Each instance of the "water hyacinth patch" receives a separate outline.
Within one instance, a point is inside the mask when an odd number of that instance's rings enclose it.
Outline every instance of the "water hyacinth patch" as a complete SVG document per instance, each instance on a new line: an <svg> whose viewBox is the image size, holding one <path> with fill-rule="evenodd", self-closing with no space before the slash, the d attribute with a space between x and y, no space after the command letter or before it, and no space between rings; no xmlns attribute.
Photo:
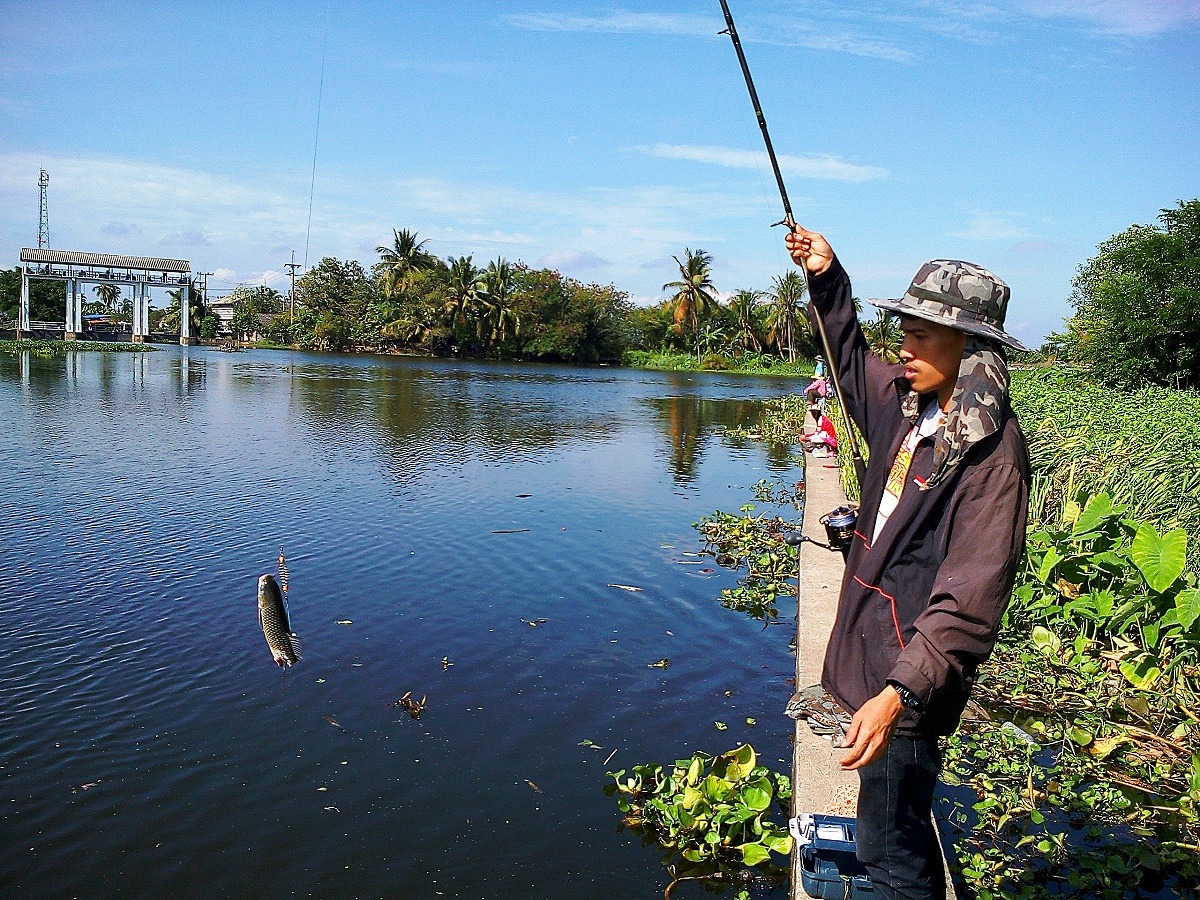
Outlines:
<svg viewBox="0 0 1200 900"><path fill-rule="evenodd" d="M785 826L776 826L768 817L774 804L786 816L791 793L791 779L758 764L753 746L743 745L715 757L698 751L689 759L677 760L673 766L643 765L607 773L614 780L604 788L608 795L616 795L625 825L665 850L664 861L673 880L666 890L667 897L674 886L683 880L699 880L718 890L730 883L739 887L738 898L749 897L748 887L756 878L782 883L787 871L771 857L774 853L786 858L792 849L792 839Z"/></svg>

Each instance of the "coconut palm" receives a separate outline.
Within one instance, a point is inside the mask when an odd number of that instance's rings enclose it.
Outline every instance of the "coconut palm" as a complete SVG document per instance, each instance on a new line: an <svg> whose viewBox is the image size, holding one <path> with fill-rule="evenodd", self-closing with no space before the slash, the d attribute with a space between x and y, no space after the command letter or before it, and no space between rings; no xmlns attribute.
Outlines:
<svg viewBox="0 0 1200 900"><path fill-rule="evenodd" d="M728 308L733 318L734 330L733 336L735 344L744 350L761 353L763 346L760 334L759 310L762 299L766 296L763 292L743 289L735 292L729 300Z"/></svg>
<svg viewBox="0 0 1200 900"><path fill-rule="evenodd" d="M863 323L863 331L869 346L884 361L894 363L899 361L899 351L904 339L904 335L897 318L883 309L878 309L875 319Z"/></svg>
<svg viewBox="0 0 1200 900"><path fill-rule="evenodd" d="M712 257L700 249L694 252L685 247L686 262L680 261L678 257L674 257L681 274L681 280L665 283L662 289L677 291L671 301L674 305L674 326L677 333L682 333L685 329L690 330L695 344L698 360L700 355L700 319L719 307L711 277Z"/></svg>
<svg viewBox="0 0 1200 900"><path fill-rule="evenodd" d="M515 285L514 273L511 264L502 257L489 264L484 273L484 279L486 286L486 295L481 298L483 311L481 322L487 329L487 340L493 345L501 343L509 337L519 336L520 320L512 304Z"/></svg>
<svg viewBox="0 0 1200 900"><path fill-rule="evenodd" d="M423 249L426 240L417 240L417 234L406 229L399 230L393 229L394 237L392 246L382 245L377 246L376 251L380 256L380 261L376 267L376 274L380 279L385 299L391 299L403 292L412 274L436 266L438 260Z"/></svg>
<svg viewBox="0 0 1200 900"><path fill-rule="evenodd" d="M483 301L488 291L486 273L473 265L472 256L468 255L462 257L449 259L449 280L444 310L451 323L456 326L466 325L477 317Z"/></svg>
<svg viewBox="0 0 1200 900"><path fill-rule="evenodd" d="M176 290L168 291L169 302L157 326L158 330L170 332L180 330L183 287ZM193 333L199 333L201 321L208 312L194 279L188 279L189 299L189 316Z"/></svg>
<svg viewBox="0 0 1200 900"><path fill-rule="evenodd" d="M97 296L99 301L103 303L110 312L114 310L121 295L121 290L119 285L109 283L97 284L93 289Z"/></svg>
<svg viewBox="0 0 1200 900"><path fill-rule="evenodd" d="M790 362L795 362L797 355L797 344L807 338L807 330L802 320L801 306L806 289L804 281L796 271L790 271L784 275L773 279L774 290L771 295L771 304L767 321L770 342L774 344L781 356L786 355Z"/></svg>

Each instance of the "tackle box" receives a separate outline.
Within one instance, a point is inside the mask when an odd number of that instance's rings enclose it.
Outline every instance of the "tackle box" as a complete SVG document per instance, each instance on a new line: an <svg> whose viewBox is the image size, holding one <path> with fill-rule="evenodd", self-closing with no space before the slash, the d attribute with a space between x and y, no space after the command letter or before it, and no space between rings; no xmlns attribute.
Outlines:
<svg viewBox="0 0 1200 900"><path fill-rule="evenodd" d="M830 900L866 900L874 897L874 887L862 864L857 860L855 836L856 823L853 818L814 814L803 814L789 820L789 829L796 842L799 855L802 886L809 897Z"/></svg>

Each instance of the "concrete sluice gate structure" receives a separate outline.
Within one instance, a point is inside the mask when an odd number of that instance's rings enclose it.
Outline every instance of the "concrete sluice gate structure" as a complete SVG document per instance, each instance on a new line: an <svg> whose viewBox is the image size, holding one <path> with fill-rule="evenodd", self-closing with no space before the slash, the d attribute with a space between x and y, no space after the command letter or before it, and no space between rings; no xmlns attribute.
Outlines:
<svg viewBox="0 0 1200 900"><path fill-rule="evenodd" d="M44 249L23 248L20 253L22 275L18 329L18 338L31 330L29 310L29 281L38 279L65 281L66 291L64 339L73 341L84 331L83 298L85 284L113 284L131 287L133 306L132 341L141 343L149 334L150 288L155 287L173 287L181 290L180 345L190 345L198 342L191 335L190 305L191 267L188 260L130 256Z"/></svg>

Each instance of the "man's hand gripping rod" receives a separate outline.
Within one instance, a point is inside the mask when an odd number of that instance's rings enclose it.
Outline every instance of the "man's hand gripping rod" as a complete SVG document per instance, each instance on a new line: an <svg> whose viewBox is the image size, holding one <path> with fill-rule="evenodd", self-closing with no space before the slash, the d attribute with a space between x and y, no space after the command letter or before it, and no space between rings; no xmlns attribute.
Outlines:
<svg viewBox="0 0 1200 900"><path fill-rule="evenodd" d="M728 4L725 0L720 1L728 27L722 32L730 36L738 57L778 187L785 214L784 219L772 225L785 225L794 233L797 229L781 172L752 78ZM814 304L810 305L821 343L829 363L829 369L840 408L848 442L852 452L854 468L861 488L865 477L865 465L847 409L838 374L837 361L832 351L821 314ZM800 267L803 276L806 292L810 295L807 268L803 263Z"/></svg>

